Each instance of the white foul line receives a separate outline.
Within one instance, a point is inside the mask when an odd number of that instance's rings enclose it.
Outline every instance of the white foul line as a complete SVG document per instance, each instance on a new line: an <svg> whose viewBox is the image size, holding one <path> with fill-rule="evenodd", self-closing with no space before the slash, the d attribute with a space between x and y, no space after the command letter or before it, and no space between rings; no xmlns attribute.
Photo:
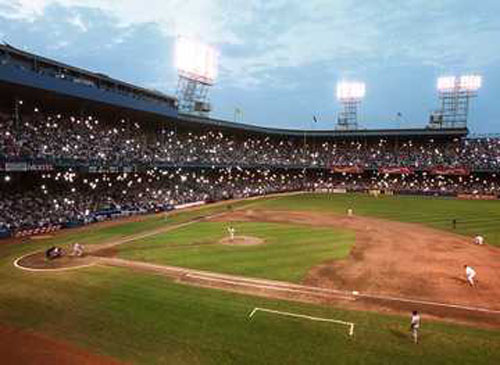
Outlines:
<svg viewBox="0 0 500 365"><path fill-rule="evenodd" d="M301 318L314 321L327 322L345 325L349 327L349 336L353 336L354 332L354 322L349 322L338 320L326 318L316 317L300 314L281 311L269 309L265 308L255 307L249 315L250 320L258 311L265 312L286 316Z"/></svg>
<svg viewBox="0 0 500 365"><path fill-rule="evenodd" d="M500 310L496 310L479 307L468 306L456 304L452 304L437 302L414 299L410 299L398 297L383 296L379 295L369 294L357 294L355 295L362 298L373 299L377 299L381 300L402 302L414 304L419 304L423 305L436 306L448 308L453 308L462 310L482 312L493 314L500 314Z"/></svg>
<svg viewBox="0 0 500 365"><path fill-rule="evenodd" d="M14 260L13 265L17 268L25 271L36 272L40 272L44 271L45 272L47 271L52 272L65 271L88 267L95 265L95 263L94 262L87 264L77 265L68 267L56 268L38 269L26 267L19 264L19 261L26 257L34 254L40 251L36 251L24 255Z"/></svg>
<svg viewBox="0 0 500 365"><path fill-rule="evenodd" d="M225 212L221 212L210 215L199 217L189 221L177 224L177 225L167 227L162 229L150 231L140 235L136 236L127 237L117 241L111 242L108 247L112 247L151 236L157 235L162 233L180 228L191 224L196 223L205 219L209 219L225 214ZM19 261L26 257L41 252L39 251L33 251L35 252L28 253L14 260L13 264L16 268L27 271L34 272L49 272L66 271L85 267L89 267L95 265L95 262L87 264L59 268L53 269L48 268L46 269L38 269L26 267L19 264Z"/></svg>
<svg viewBox="0 0 500 365"><path fill-rule="evenodd" d="M287 292L296 293L307 295L320 296L326 296L326 294L313 292L306 292L303 290L298 289L275 286L267 284L249 283L243 283L233 280L218 278L216 279L208 278L202 275L188 273L184 276L191 278L203 280L214 280L218 282L228 284L245 287L246 286L263 289ZM353 301L355 298L349 296L345 296L337 295L334 299L340 299Z"/></svg>

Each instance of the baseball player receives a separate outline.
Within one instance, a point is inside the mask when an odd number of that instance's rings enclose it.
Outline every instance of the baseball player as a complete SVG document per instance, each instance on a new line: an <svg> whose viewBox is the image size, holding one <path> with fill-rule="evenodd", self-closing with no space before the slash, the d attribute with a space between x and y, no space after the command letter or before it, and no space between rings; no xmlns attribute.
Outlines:
<svg viewBox="0 0 500 365"><path fill-rule="evenodd" d="M229 235L231 241L234 240L235 232L235 230L233 226L230 226L227 228Z"/></svg>
<svg viewBox="0 0 500 365"><path fill-rule="evenodd" d="M347 211L347 213L348 217L352 217L353 215L353 211L350 207Z"/></svg>
<svg viewBox="0 0 500 365"><path fill-rule="evenodd" d="M418 343L418 332L420 325L421 318L417 311L413 311L412 313L411 320L410 328L415 345L416 344Z"/></svg>
<svg viewBox="0 0 500 365"><path fill-rule="evenodd" d="M464 265L467 281L473 288L475 285L474 278L476 275L476 271L471 267L467 265Z"/></svg>
<svg viewBox="0 0 500 365"><path fill-rule="evenodd" d="M474 244L479 245L483 245L484 243L484 237L480 236L482 235L477 235L474 239Z"/></svg>
<svg viewBox="0 0 500 365"><path fill-rule="evenodd" d="M84 246L78 243L74 243L72 249L72 256L76 256L79 257L83 256L84 250Z"/></svg>

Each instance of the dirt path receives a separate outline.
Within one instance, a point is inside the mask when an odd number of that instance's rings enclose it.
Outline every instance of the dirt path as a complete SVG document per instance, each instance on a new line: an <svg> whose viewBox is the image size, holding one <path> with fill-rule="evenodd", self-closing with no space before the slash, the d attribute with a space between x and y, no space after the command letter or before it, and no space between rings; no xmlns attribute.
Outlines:
<svg viewBox="0 0 500 365"><path fill-rule="evenodd" d="M356 232L356 243L348 259L325 263L312 269L304 281L305 285L377 294L381 295L414 298L439 302L454 303L500 310L500 286L497 281L500 276L500 249L495 247L472 245L467 237L461 236L411 223L402 223L366 217L344 217L312 212L284 212L256 210L248 210L231 213L213 220L284 222L315 226L331 226L352 229ZM469 287L465 279L464 263L476 268L478 281L477 289Z"/></svg>
<svg viewBox="0 0 500 365"><path fill-rule="evenodd" d="M185 222L140 233L131 235L100 244L88 245L85 250L85 255L82 257L74 257L67 255L57 259L49 261L45 259L45 254L41 251L34 252L21 257L14 261L14 265L19 268L29 271L48 271L74 269L90 266L96 262L95 257L102 256L115 256L117 252L116 246L133 241L145 238L170 231L198 222L219 216L226 213L218 213L209 215L197 217Z"/></svg>
<svg viewBox="0 0 500 365"><path fill-rule="evenodd" d="M425 313L426 318L438 318L442 320L478 325L489 327L500 328L500 310L496 310L445 303L379 295L374 295L367 293L354 293L350 291L316 287L272 280L217 273L172 266L107 257L100 257L97 264L118 267L123 267L135 270L149 272L169 277L179 283L258 296L272 298L319 304L331 304L349 309L379 311L385 311L393 313L407 313L416 308Z"/></svg>
<svg viewBox="0 0 500 365"><path fill-rule="evenodd" d="M234 275L217 273L166 265L159 265L150 263L107 257L99 257L98 264L111 266L132 268L132 269L157 273L174 279L178 282L204 287L224 289L236 292L276 298L290 299L317 303L319 302L330 303L328 302L349 301L356 300L352 294L340 291L307 286L272 280L246 277Z"/></svg>
<svg viewBox="0 0 500 365"><path fill-rule="evenodd" d="M40 334L32 332L28 332L4 326L0 326L0 360L3 364L50 365L56 364L61 365L117 365L121 363L111 358L94 354L70 344L52 339Z"/></svg>

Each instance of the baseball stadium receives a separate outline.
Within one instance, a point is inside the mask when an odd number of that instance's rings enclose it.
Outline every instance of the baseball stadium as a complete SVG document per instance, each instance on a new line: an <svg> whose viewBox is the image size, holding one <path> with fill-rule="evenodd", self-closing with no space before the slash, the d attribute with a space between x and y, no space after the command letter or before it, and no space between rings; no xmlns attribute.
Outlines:
<svg viewBox="0 0 500 365"><path fill-rule="evenodd" d="M219 53L206 43L180 36L176 41L178 82L175 95L143 87L4 43L0 48L0 363L9 364L500 364L500 137L474 135L469 131L470 110L483 85L479 72L437 78L438 107L421 127L364 129L360 121L366 86L363 82L339 80L335 91L340 110L331 129L304 129L254 125L235 118L231 120L212 116L214 106L209 97L215 83Z"/></svg>

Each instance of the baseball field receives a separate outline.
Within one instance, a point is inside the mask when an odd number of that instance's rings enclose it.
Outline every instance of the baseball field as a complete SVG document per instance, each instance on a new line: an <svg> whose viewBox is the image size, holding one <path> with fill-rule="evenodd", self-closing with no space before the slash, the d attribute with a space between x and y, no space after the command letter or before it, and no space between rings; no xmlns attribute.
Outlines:
<svg viewBox="0 0 500 365"><path fill-rule="evenodd" d="M219 204L166 214L128 218L60 232L52 236L0 243L0 351L3 363L69 364L73 363L258 364L344 364L494 364L500 362L500 205L494 201L472 201L425 197L383 196L376 198L358 194L300 194ZM66 257L49 262L44 260L43 251L54 244L66 248L75 241L85 245L86 255L82 258ZM418 309L423 317L419 345L412 344L409 329L409 313ZM476 268L478 283L476 288L469 287L465 279L463 264ZM484 235L486 244L482 246L472 245L472 236ZM235 229L234 240L228 238L228 227ZM354 211L352 218L346 215L347 208Z"/></svg>

